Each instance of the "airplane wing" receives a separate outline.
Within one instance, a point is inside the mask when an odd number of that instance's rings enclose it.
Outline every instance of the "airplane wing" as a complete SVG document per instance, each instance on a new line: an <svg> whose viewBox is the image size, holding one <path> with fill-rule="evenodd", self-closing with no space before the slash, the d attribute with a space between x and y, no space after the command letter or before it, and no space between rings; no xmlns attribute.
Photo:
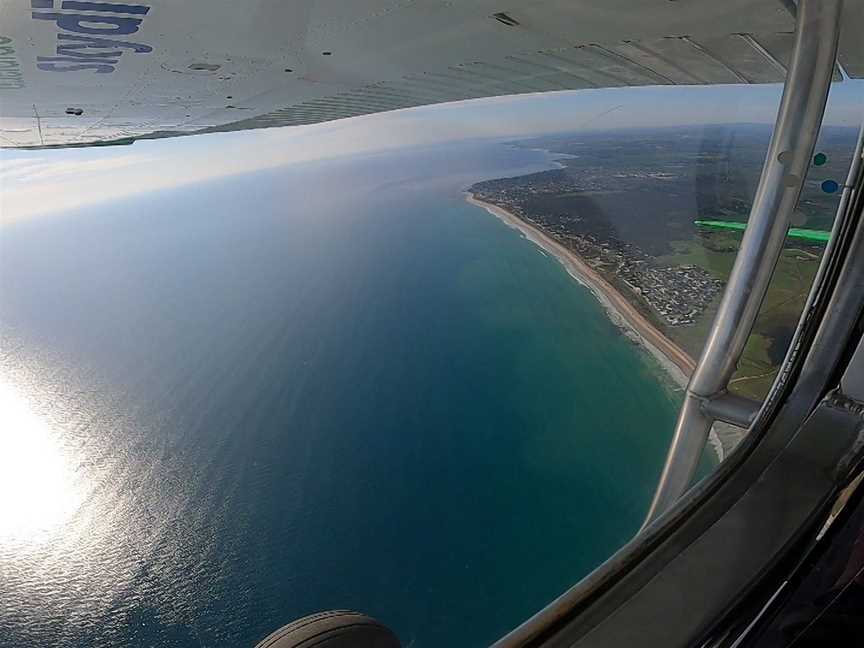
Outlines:
<svg viewBox="0 0 864 648"><path fill-rule="evenodd" d="M314 123L383 111L462 99L559 90L654 85L779 83L784 79L793 39L794 3L775 0L524 0L520 2L496 0L243 0L152 0L117 2L70 0L12 0L0 4L0 146L14 148L123 144L139 139ZM864 3L847 3L836 81L864 76Z"/></svg>

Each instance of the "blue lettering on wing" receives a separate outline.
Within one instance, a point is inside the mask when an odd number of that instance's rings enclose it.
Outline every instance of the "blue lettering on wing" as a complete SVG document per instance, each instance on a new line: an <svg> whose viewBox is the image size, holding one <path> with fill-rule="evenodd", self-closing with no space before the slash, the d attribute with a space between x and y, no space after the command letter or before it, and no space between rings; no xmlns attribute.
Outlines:
<svg viewBox="0 0 864 648"><path fill-rule="evenodd" d="M96 64L92 63L65 66L55 63L38 63L36 67L40 70L56 72L73 72L77 71L90 70L96 73L111 73L115 69L113 65L100 64Z"/></svg>
<svg viewBox="0 0 864 648"><path fill-rule="evenodd" d="M63 56L52 57L38 56L36 61L43 62L65 62L80 63L84 64L89 63L99 63L111 65L115 65L119 62L115 59L103 58L98 59Z"/></svg>
<svg viewBox="0 0 864 648"><path fill-rule="evenodd" d="M56 51L58 55L70 56L87 59L102 58L110 57L111 58L115 58L122 55L122 51L98 52L83 52L75 51L86 46L80 45L58 44Z"/></svg>
<svg viewBox="0 0 864 648"><path fill-rule="evenodd" d="M149 45L112 38L136 33L150 10L149 5L73 0L62 0L60 11L53 11L55 4L54 0L31 0L32 19L55 22L58 27L56 57L37 56L37 68L44 71L67 72L88 70L98 73L109 73L114 72L124 50L130 50L134 53L149 53L154 49ZM122 15L104 15L109 12Z"/></svg>
<svg viewBox="0 0 864 648"><path fill-rule="evenodd" d="M146 15L150 11L150 6L140 5L134 5L98 2L84 2L73 0L64 0L62 4L62 9L66 9L80 11L99 11L115 13Z"/></svg>
<svg viewBox="0 0 864 648"><path fill-rule="evenodd" d="M73 34L59 33L58 40L74 41L76 43L62 46L69 48L126 48L131 49L137 53L147 53L151 52L153 48L149 45L125 41L120 41L112 39L98 38Z"/></svg>
<svg viewBox="0 0 864 648"><path fill-rule="evenodd" d="M39 12L33 12L32 17L35 19L56 21L59 28L73 32L89 34L109 34L126 35L136 32L143 19L114 16L98 16L86 14L70 14ZM107 25L107 27L101 27L96 25Z"/></svg>

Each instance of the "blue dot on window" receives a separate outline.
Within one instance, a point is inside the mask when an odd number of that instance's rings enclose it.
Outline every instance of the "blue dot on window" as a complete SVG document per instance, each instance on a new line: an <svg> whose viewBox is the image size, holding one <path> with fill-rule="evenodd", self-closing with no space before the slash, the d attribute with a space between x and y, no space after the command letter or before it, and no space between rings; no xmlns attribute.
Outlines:
<svg viewBox="0 0 864 648"><path fill-rule="evenodd" d="M837 182L833 180L825 180L821 185L822 190L827 193L833 193L835 192L840 188Z"/></svg>

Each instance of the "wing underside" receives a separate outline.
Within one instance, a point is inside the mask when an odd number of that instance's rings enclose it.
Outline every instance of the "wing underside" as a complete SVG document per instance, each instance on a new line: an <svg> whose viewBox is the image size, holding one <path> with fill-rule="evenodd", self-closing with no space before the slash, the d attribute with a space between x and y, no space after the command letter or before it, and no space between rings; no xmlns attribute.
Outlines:
<svg viewBox="0 0 864 648"><path fill-rule="evenodd" d="M0 145L7 147L76 146L132 142L136 139L314 123L402 108L466 99L524 93L627 86L779 83L784 80L793 42L794 4L770 0L606 0L538 0L516 3L427 0L321 0L227 2L220 0L150 0L145 4L48 0L0 4ZM846 11L835 82L864 76L864 42L858 37L864 24L864 10L850 2Z"/></svg>

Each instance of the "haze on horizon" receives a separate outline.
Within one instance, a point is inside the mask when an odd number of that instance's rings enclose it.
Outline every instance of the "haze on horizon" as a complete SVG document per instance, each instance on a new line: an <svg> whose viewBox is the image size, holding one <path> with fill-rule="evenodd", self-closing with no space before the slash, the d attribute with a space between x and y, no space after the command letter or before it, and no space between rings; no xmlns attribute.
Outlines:
<svg viewBox="0 0 864 648"><path fill-rule="evenodd" d="M470 100L381 113L308 126L276 128L134 142L132 146L24 151L11 149L0 149L0 224L32 216L50 214L138 194L162 190L290 164L392 150L412 146L428 146L469 139L516 138L579 130L603 130L729 123L773 123L783 86L772 85L665 86L553 92ZM862 82L848 81L832 86L825 124L852 127L860 123Z"/></svg>

